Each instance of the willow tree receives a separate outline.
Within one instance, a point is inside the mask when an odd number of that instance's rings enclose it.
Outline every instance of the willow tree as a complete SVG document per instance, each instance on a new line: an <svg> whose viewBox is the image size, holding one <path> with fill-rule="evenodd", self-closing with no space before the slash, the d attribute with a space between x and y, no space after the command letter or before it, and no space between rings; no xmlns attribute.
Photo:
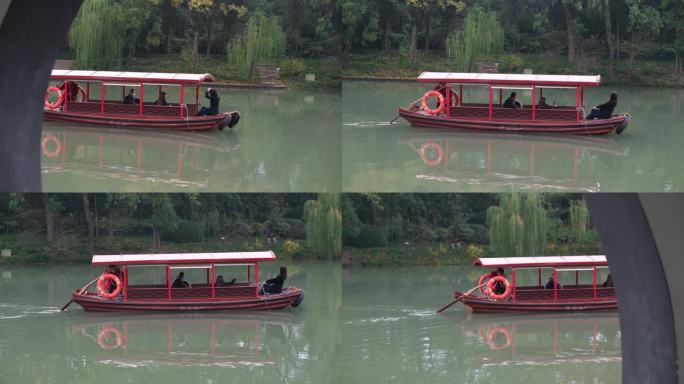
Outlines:
<svg viewBox="0 0 684 384"><path fill-rule="evenodd" d="M69 44L75 53L75 65L79 68L87 68L110 69L120 64L123 56L124 41L120 29L121 25L117 25L117 8L112 0L86 0L83 4L69 31Z"/></svg>
<svg viewBox="0 0 684 384"><path fill-rule="evenodd" d="M476 61L486 59L500 53L503 49L504 35L503 30L494 12L488 13L477 6L468 12L462 29L452 32L447 38L445 43L447 56L452 59L457 70L471 71Z"/></svg>
<svg viewBox="0 0 684 384"><path fill-rule="evenodd" d="M249 79L254 77L257 66L271 60L282 57L285 51L285 35L280 25L277 17L267 17L261 14L256 14L249 19L242 35L238 36L231 41L228 48L228 57L230 63L236 65L237 71L239 76L244 79Z"/></svg>
<svg viewBox="0 0 684 384"><path fill-rule="evenodd" d="M304 217L306 224L306 239L309 246L315 252L321 255L334 256L340 254L342 243L342 215L340 209L340 198L339 194L329 193L319 193L317 200L308 200L304 205Z"/></svg>
<svg viewBox="0 0 684 384"><path fill-rule="evenodd" d="M570 204L569 214L570 218L570 229L576 241L582 242L586 239L589 226L589 212L584 200L573 200Z"/></svg>
<svg viewBox="0 0 684 384"><path fill-rule="evenodd" d="M489 232L490 248L495 256L510 256L537 255L541 254L546 243L548 227L548 215L539 194L529 193L521 195L515 194L501 194L498 206L492 206L487 209L487 224Z"/></svg>

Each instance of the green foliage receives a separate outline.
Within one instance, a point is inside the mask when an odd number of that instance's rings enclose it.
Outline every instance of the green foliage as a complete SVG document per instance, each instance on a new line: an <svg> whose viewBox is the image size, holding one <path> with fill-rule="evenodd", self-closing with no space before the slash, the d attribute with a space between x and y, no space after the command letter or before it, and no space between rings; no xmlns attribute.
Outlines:
<svg viewBox="0 0 684 384"><path fill-rule="evenodd" d="M285 51L285 36L281 28L277 17L268 17L261 14L256 14L250 18L242 35L235 38L230 44L228 48L228 55L230 63L236 65L238 75L243 79L250 79L254 77L257 66L265 63L283 56Z"/></svg>
<svg viewBox="0 0 684 384"><path fill-rule="evenodd" d="M360 229L359 233L356 237L349 239L349 244L355 247L362 248L366 248L381 247L386 245L386 234L384 230L376 226L370 225L362 225Z"/></svg>
<svg viewBox="0 0 684 384"><path fill-rule="evenodd" d="M456 70L469 71L473 70L476 61L490 59L501 52L503 48L504 34L495 13L489 13L481 9L476 7L467 14L463 29L454 31L448 36L445 44L447 56L452 59Z"/></svg>
<svg viewBox="0 0 684 384"><path fill-rule="evenodd" d="M490 248L494 256L502 257L525 256L541 255L546 243L548 224L547 213L542 204L542 200L539 194L533 193L519 194L513 193L500 195L499 206L492 206L487 209L487 225L489 229Z"/></svg>
<svg viewBox="0 0 684 384"><path fill-rule="evenodd" d="M167 233L163 235L163 239L173 242L181 243L202 242L204 239L204 233L203 229L199 223L191 221L185 220L181 220L178 224L177 228L173 232Z"/></svg>
<svg viewBox="0 0 684 384"><path fill-rule="evenodd" d="M305 203L304 208L304 216L306 224L307 244L314 251L321 255L331 257L339 255L342 244L342 215L340 211L340 199L339 194L331 193L320 193L317 200L310 200Z"/></svg>
<svg viewBox="0 0 684 384"><path fill-rule="evenodd" d="M471 244L466 247L465 252L465 256L468 260L472 261L478 258L484 257L485 256L485 252L483 248L479 246L472 244Z"/></svg>
<svg viewBox="0 0 684 384"><path fill-rule="evenodd" d="M283 255L295 259L301 259L305 257L305 247L297 241L290 240L286 240L282 243L281 250Z"/></svg>
<svg viewBox="0 0 684 384"><path fill-rule="evenodd" d="M524 62L521 56L516 54L507 54L509 55L504 55L499 58L499 71L506 73L512 73L521 72L524 66Z"/></svg>
<svg viewBox="0 0 684 384"><path fill-rule="evenodd" d="M281 62L280 67L281 71L281 75L288 78L295 78L299 77L306 72L306 66L302 60L294 59L288 59Z"/></svg>

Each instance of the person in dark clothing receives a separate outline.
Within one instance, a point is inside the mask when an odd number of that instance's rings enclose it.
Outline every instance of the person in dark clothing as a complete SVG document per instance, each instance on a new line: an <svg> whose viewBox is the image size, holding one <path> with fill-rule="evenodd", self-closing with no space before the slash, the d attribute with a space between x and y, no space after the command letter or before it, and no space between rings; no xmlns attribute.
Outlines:
<svg viewBox="0 0 684 384"><path fill-rule="evenodd" d="M503 104L503 108L522 108L522 105L517 101L516 100L517 93L516 92L512 92L509 97L505 100Z"/></svg>
<svg viewBox="0 0 684 384"><path fill-rule="evenodd" d="M158 105L167 106L168 104L165 97L166 97L166 93L162 91L159 95L157 100L153 103L156 105Z"/></svg>
<svg viewBox="0 0 684 384"><path fill-rule="evenodd" d="M542 96L539 101L539 102L536 107L538 109L544 109L551 108L551 106L546 103L546 98Z"/></svg>
<svg viewBox="0 0 684 384"><path fill-rule="evenodd" d="M612 117L613 112L617 105L618 100L618 96L616 92L612 92L609 101L593 108L589 115L585 116L587 120L592 119L608 119Z"/></svg>
<svg viewBox="0 0 684 384"><path fill-rule="evenodd" d="M198 116L207 116L218 115L219 109L220 98L217 91L213 88L209 88L205 93L205 98L210 99L210 107L208 108L203 106L196 115Z"/></svg>
<svg viewBox="0 0 684 384"><path fill-rule="evenodd" d="M545 289L554 289L554 281L553 277L549 277L549 278L545 286ZM562 285L556 282L555 285L556 289L562 289Z"/></svg>
<svg viewBox="0 0 684 384"><path fill-rule="evenodd" d="M610 287L614 287L613 282L612 274L608 274L608 275L605 282L603 283L603 287L606 288Z"/></svg>
<svg viewBox="0 0 684 384"><path fill-rule="evenodd" d="M272 294L281 293L283 285L287 277L287 270L285 266L281 266L279 274L274 278L266 280L263 285L262 293L268 293Z"/></svg>
<svg viewBox="0 0 684 384"><path fill-rule="evenodd" d="M184 272L181 271L172 284L172 288L190 288L191 286L189 282L184 281Z"/></svg>
<svg viewBox="0 0 684 384"><path fill-rule="evenodd" d="M107 270L103 273L106 274L112 274L116 276L123 282L123 274L121 270L118 266L114 265L109 265ZM108 293L112 293L116 288L116 284L112 280L108 280L106 288Z"/></svg>
<svg viewBox="0 0 684 384"><path fill-rule="evenodd" d="M128 94L124 97L123 102L125 104L137 104L141 101L139 99L135 97L135 91L134 89L130 89Z"/></svg>
<svg viewBox="0 0 684 384"><path fill-rule="evenodd" d="M236 280L234 277L230 282L226 282L223 277L222 275L219 275L216 280L215 285L217 287L224 287L234 285L236 281Z"/></svg>

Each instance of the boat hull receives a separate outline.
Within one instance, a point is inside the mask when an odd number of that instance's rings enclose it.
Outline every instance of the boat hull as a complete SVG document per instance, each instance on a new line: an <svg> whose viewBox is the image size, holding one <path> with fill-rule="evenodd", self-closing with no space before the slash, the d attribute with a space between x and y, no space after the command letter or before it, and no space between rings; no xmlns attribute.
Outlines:
<svg viewBox="0 0 684 384"><path fill-rule="evenodd" d="M165 116L144 116L144 117L132 115L107 115L65 112L53 110L44 110L44 121L55 122L75 123L93 125L99 125L121 127L128 127L149 128L184 131L200 131L217 129L221 130L226 127L231 128L236 125L240 117L239 113L235 111L222 113L212 116L191 116L186 118Z"/></svg>
<svg viewBox="0 0 684 384"><path fill-rule="evenodd" d="M470 119L450 117L442 115L438 116L430 115L422 111L413 111L403 108L399 108L399 115L409 122L412 126L434 128L448 128L465 129L494 132L536 133L553 134L590 135L602 135L614 132L619 133L625 130L630 118L628 114L617 115L610 119L603 119L572 121L552 120L525 121L507 120L491 120L479 118Z"/></svg>
<svg viewBox="0 0 684 384"><path fill-rule="evenodd" d="M81 295L75 290L72 295L72 300L88 311L131 311L135 312L152 311L167 311L184 312L240 310L262 310L281 309L290 305L297 306L303 299L304 292L301 288L291 287L278 294L262 295L257 297L221 298L207 299L161 300L157 299L133 300L122 301L105 299L93 294Z"/></svg>
<svg viewBox="0 0 684 384"><path fill-rule="evenodd" d="M496 312L573 312L605 310L617 310L617 298L602 298L596 301L583 299L560 299L556 301L550 300L518 300L514 302L510 300L500 301L496 301L474 295L467 295L462 300L464 304L475 312L487 312L491 313ZM456 299L465 293L457 291L454 294Z"/></svg>

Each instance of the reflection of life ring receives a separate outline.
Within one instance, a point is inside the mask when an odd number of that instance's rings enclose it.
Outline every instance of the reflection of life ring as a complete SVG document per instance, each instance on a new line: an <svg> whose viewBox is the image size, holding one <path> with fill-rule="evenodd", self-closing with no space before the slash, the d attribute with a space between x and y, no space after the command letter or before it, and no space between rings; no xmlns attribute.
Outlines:
<svg viewBox="0 0 684 384"><path fill-rule="evenodd" d="M435 90L431 90L431 91L426 92L422 99L422 109L427 113L433 115L437 115L443 112L446 107L446 103L444 95L439 92ZM433 96L436 97L438 101L438 107L434 109L428 108L428 99Z"/></svg>
<svg viewBox="0 0 684 384"><path fill-rule="evenodd" d="M486 292L489 297L495 300L501 300L505 299L510 296L511 292L511 286L508 281L504 276L495 276L488 281L486 287L487 287ZM499 294L494 293L494 288L497 282L503 283L505 287L505 291L503 293Z"/></svg>
<svg viewBox="0 0 684 384"><path fill-rule="evenodd" d="M63 92L57 87L55 86L51 86L47 88L44 105L48 108L53 110L56 109L61 106L64 100L64 96ZM58 96L58 100L55 102L51 102L49 101L49 97L50 93L54 93L56 92Z"/></svg>
<svg viewBox="0 0 684 384"><path fill-rule="evenodd" d="M111 273L107 273L102 275L99 279L97 283L97 289L99 296L110 299L115 297L119 295L122 289L122 284L120 279L115 275ZM111 281L116 284L116 288L110 293L107 288L107 281Z"/></svg>
<svg viewBox="0 0 684 384"><path fill-rule="evenodd" d="M483 285L490 275L490 273L486 273L482 275L478 281L478 283L479 289L482 295L486 295L485 286L483 286Z"/></svg>
<svg viewBox="0 0 684 384"><path fill-rule="evenodd" d="M123 340L121 332L119 329L108 324L106 324L99 333L97 339L98 345L103 349L112 349L119 348L122 344L122 340ZM109 343L110 340L113 340L113 343Z"/></svg>
<svg viewBox="0 0 684 384"><path fill-rule="evenodd" d="M41 149L44 154L49 157L56 157L60 154L62 149L62 145L60 141L56 136L52 135L48 135L42 139L41 144ZM50 150L49 145L53 142L55 146L54 150Z"/></svg>
<svg viewBox="0 0 684 384"><path fill-rule="evenodd" d="M443 151L441 146L437 143L433 142L429 142L422 145L420 149L420 156L422 161L426 164L431 166L435 166L441 163L443 159ZM431 158L430 154L434 152L437 157ZM433 150L429 152L429 150Z"/></svg>
<svg viewBox="0 0 684 384"><path fill-rule="evenodd" d="M507 329L503 327L496 326L489 329L487 336L487 342L491 350L497 350L504 349L510 346L511 342L511 336ZM496 334L502 334L506 341L502 344L498 344L496 341Z"/></svg>

